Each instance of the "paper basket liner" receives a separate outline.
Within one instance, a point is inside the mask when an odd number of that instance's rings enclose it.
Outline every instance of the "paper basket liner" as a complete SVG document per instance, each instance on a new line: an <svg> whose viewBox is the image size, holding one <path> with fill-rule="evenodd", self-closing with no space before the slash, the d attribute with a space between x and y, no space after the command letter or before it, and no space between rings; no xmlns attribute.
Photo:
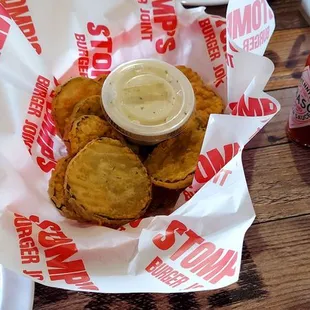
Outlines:
<svg viewBox="0 0 310 310"><path fill-rule="evenodd" d="M50 286L74 290L114 293L129 292L174 292L210 290L224 287L238 281L244 235L254 219L255 215L244 175L241 157L244 146L280 109L279 102L262 91L274 69L273 62L262 56L275 27L274 15L266 0L230 0L226 19L207 14L204 8L184 9L178 0L115 0L111 1L93 0L44 1L26 0L11 1L1 0L0 11L0 104L1 108L0 143L0 263L11 270L31 277L36 281ZM57 136L51 116L51 103L53 91L58 84L78 75L94 78L100 74L107 73L123 62L140 58L158 58L175 65L182 64L192 68L224 99L225 115L211 115L198 162L193 184L180 195L174 212L167 216L163 215L135 221L117 230L75 222L60 216L47 195L48 180L58 158L65 155L64 145Z"/></svg>

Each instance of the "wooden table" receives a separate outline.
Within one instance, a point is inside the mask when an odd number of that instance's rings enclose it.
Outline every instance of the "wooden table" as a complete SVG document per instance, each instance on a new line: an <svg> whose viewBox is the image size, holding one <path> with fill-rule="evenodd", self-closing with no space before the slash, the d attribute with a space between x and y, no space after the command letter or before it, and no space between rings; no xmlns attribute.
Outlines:
<svg viewBox="0 0 310 310"><path fill-rule="evenodd" d="M46 287L36 284L34 310L50 310L145 309L173 309L180 310L220 308L227 309L235 308L242 309L310 309L310 151L288 142L285 133L285 127L290 107L294 98L301 71L305 63L306 55L310 53L310 27L300 13L298 0L269 0L277 18L277 29L265 54L275 62L276 69L267 87L269 94L278 99L282 106L282 110L248 145L243 156L245 170L249 188L257 216L255 222L246 234L240 278L237 283L225 289L209 292L173 294L103 294L74 292ZM209 9L211 13L225 15L225 6Z"/></svg>

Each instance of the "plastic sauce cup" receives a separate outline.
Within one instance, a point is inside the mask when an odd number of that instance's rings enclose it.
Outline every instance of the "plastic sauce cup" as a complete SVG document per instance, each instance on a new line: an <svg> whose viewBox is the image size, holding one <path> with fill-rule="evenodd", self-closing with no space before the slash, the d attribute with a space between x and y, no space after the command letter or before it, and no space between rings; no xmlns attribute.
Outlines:
<svg viewBox="0 0 310 310"><path fill-rule="evenodd" d="M156 144L179 134L184 128L194 111L195 105L195 98L192 86L189 81L183 73L175 67L165 62L152 59L140 59L124 63L111 72L105 81L102 90L102 101L107 120L120 132L130 140L136 143L148 145Z"/></svg>

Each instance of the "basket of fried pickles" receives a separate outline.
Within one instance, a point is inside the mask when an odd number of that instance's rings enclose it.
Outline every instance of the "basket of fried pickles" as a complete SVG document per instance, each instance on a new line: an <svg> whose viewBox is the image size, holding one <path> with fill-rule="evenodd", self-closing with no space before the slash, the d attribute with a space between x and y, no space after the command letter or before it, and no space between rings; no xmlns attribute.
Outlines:
<svg viewBox="0 0 310 310"><path fill-rule="evenodd" d="M59 159L50 179L48 191L50 198L61 215L69 219L113 228L117 228L134 220L150 215L167 213L165 209L173 208L180 192L191 184L193 179L210 114L222 114L224 107L221 98L190 68L183 65L174 66L157 60L142 60L123 64L107 75L100 76L96 79L81 77L72 78L56 88L52 104L52 113L57 132L66 146L67 156Z"/></svg>

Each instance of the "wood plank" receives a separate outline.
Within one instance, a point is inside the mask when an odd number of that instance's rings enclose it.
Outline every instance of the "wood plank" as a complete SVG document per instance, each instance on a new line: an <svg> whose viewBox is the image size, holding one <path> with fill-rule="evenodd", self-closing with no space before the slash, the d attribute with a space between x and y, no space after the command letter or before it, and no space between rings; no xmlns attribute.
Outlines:
<svg viewBox="0 0 310 310"><path fill-rule="evenodd" d="M226 17L226 15L227 5L222 5L218 6L210 6L206 8L206 12L209 14L223 16L221 17Z"/></svg>
<svg viewBox="0 0 310 310"><path fill-rule="evenodd" d="M301 147L293 143L249 150L245 150L243 156L243 162L249 190L257 216L256 222L261 222L301 215L310 214L310 193L309 189L310 183L310 150Z"/></svg>
<svg viewBox="0 0 310 310"><path fill-rule="evenodd" d="M272 145L287 143L288 141L285 130L288 118L291 108L296 96L296 92L297 88L296 87L290 88L268 92L268 94L278 100L281 105L281 109L277 115L251 140L246 147L246 149L256 148L261 147Z"/></svg>
<svg viewBox="0 0 310 310"><path fill-rule="evenodd" d="M291 29L296 28L300 28L309 26L306 20L301 13L300 8L300 0L271 0L267 2L272 8L276 17L276 30ZM227 5L222 5L220 6L213 6L207 7L207 11L209 14L218 15L225 17L226 13Z"/></svg>
<svg viewBox="0 0 310 310"><path fill-rule="evenodd" d="M269 82L266 87L266 90L273 90L297 86L299 82L302 70L304 69L306 59L310 52L310 27L305 28L275 31L266 50L265 56L272 60L275 65L275 70Z"/></svg>
<svg viewBox="0 0 310 310"><path fill-rule="evenodd" d="M301 13L301 0L268 0L269 5L271 6L274 11L276 18L276 30L289 29L305 27L309 26L309 25Z"/></svg>
<svg viewBox="0 0 310 310"><path fill-rule="evenodd" d="M249 310L266 309L293 309L304 310L309 309L310 299L310 272L310 228L309 224L310 220L310 216L303 216L301 217L288 219L270 223L254 225L250 228L245 238L246 250L243 256L240 278L238 283L226 289L211 294L203 293L196 293L197 298L203 302L209 300L208 306L204 305L203 310L207 307L226 309L245 309ZM250 275L255 273L255 277Z"/></svg>
<svg viewBox="0 0 310 310"><path fill-rule="evenodd" d="M246 234L245 243L242 259L241 271L238 283L232 285L227 288L210 292L204 292L177 294L104 294L76 292L52 288L37 284L33 310L68 310L113 309L147 309L151 310L178 309L245 309L249 310L264 309L309 309L310 297L310 275L309 271L310 261L310 215L296 218L286 219L275 222L253 225Z"/></svg>

